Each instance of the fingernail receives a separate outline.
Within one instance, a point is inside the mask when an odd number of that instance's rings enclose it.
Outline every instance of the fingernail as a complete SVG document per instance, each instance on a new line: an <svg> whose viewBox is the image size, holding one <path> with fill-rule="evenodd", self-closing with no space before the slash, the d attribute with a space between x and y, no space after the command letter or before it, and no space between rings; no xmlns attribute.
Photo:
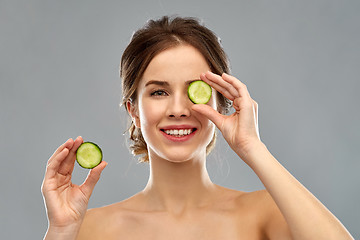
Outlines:
<svg viewBox="0 0 360 240"><path fill-rule="evenodd" d="M69 138L64 144L65 145L69 143L71 143L69 142L73 139Z"/></svg>

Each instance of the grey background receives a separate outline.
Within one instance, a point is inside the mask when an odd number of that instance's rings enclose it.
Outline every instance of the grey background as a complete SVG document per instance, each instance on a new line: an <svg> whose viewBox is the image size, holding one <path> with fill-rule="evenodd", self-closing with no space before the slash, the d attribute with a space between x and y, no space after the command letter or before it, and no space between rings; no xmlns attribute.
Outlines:
<svg viewBox="0 0 360 240"><path fill-rule="evenodd" d="M145 186L148 175L148 164L137 164L135 157L130 156L124 134L128 121L124 109L119 107L121 89L118 74L118 66L121 55L134 30L142 26L146 20L168 14L199 17L220 36L231 61L233 74L247 85L252 96L259 104L259 116L260 132L262 139L276 158L338 217L356 239L360 237L359 181L360 115L359 109L360 1L339 0L273 1L169 1L162 0L144 1L104 1L36 0L28 1L0 0L0 151L1 155L0 194L0 239L41 239L47 227L47 220L40 189L46 162L56 148L70 137L83 136L85 140L95 141L103 148L105 160L109 163L96 187L88 207L98 207L125 199L139 191ZM208 159L209 172L215 183L247 192L264 188L255 175L230 149L220 136L216 149ZM87 171L75 166L74 182L78 184L85 178Z"/></svg>

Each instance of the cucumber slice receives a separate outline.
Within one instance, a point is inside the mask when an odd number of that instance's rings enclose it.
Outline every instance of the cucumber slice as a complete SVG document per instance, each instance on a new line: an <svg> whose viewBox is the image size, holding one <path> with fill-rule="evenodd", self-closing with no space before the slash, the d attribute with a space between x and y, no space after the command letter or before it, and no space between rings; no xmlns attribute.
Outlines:
<svg viewBox="0 0 360 240"><path fill-rule="evenodd" d="M79 165L84 168L89 169L91 169L95 167L101 163L102 159L102 151L100 147L94 143L92 142L85 142L81 144L77 150L76 155L76 159Z"/></svg>
<svg viewBox="0 0 360 240"><path fill-rule="evenodd" d="M205 104L210 100L212 93L212 89L209 84L208 84L201 80L197 80L192 82L191 82L188 88L188 96L191 101L196 104Z"/></svg>

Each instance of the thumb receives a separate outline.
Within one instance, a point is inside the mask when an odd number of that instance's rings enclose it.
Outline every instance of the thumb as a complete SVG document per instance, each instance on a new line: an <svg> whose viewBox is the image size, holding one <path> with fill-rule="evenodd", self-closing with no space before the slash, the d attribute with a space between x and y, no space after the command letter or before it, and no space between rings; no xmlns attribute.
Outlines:
<svg viewBox="0 0 360 240"><path fill-rule="evenodd" d="M81 190L85 195L89 200L94 188L100 177L101 173L106 166L107 166L107 162L103 161L99 164L99 165L92 169L90 171L87 177L82 185L80 186Z"/></svg>
<svg viewBox="0 0 360 240"><path fill-rule="evenodd" d="M225 118L225 116L224 116L218 112L208 105L202 104L194 104L192 107L193 110L205 116L213 122L219 129L221 132L223 122Z"/></svg>

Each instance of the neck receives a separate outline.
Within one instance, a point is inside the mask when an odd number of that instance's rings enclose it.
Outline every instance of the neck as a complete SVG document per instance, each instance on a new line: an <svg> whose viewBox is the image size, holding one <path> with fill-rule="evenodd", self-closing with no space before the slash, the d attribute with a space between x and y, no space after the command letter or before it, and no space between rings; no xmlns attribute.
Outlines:
<svg viewBox="0 0 360 240"><path fill-rule="evenodd" d="M168 211L178 213L184 212L185 210L189 208L202 206L207 204L211 198L211 195L215 189L215 185L211 181L206 168L205 155L203 160L189 160L185 162L176 163L161 159L150 158L150 175L149 180L143 192L143 193L149 200L150 205L157 210L162 211Z"/></svg>

